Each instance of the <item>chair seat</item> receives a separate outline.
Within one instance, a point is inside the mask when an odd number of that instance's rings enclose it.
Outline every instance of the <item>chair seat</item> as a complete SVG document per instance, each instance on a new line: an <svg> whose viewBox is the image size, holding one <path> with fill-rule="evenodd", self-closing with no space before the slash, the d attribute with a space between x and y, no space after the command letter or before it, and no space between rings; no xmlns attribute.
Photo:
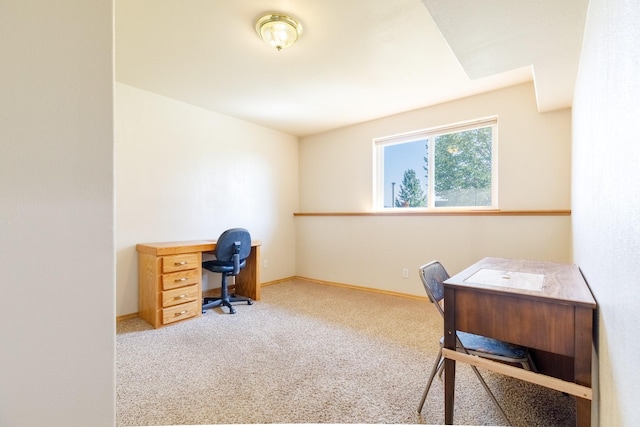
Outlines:
<svg viewBox="0 0 640 427"><path fill-rule="evenodd" d="M211 260L209 261L204 261L202 264L202 268L213 272L220 273L224 273L233 272L234 268L233 262L216 260ZM244 268L246 265L246 260L240 261L240 268Z"/></svg>
<svg viewBox="0 0 640 427"><path fill-rule="evenodd" d="M487 337L459 331L458 330L457 335L464 347L470 352L484 353L488 355L498 356L507 358L518 359L527 359L527 351L525 348L499 340ZM443 344L444 337L439 341Z"/></svg>

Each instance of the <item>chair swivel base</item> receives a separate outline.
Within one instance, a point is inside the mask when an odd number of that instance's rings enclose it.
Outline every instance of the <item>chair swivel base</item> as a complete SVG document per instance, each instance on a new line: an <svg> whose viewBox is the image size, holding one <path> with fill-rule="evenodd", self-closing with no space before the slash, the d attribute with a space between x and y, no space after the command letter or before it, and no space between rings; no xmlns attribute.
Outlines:
<svg viewBox="0 0 640 427"><path fill-rule="evenodd" d="M229 314L235 314L236 311L232 304L234 302L247 302L247 305L252 305L253 301L249 298L243 297L237 297L234 295L222 297L203 298L202 314L206 314L206 310L222 306L226 306L229 310Z"/></svg>

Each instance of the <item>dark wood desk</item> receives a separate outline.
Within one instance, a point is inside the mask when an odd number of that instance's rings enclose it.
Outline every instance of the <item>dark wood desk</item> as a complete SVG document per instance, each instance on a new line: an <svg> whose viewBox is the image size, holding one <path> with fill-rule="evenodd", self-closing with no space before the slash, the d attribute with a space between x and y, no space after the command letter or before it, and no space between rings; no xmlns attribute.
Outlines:
<svg viewBox="0 0 640 427"><path fill-rule="evenodd" d="M576 396L576 425L589 426L591 422L591 388L592 330L593 318L596 302L576 265L500 258L485 258L444 282L445 301L444 344L443 354L445 358L445 424L453 423L455 367L456 360L475 365L571 394ZM571 361L571 372L562 374L561 379L540 373L535 373L455 351L455 330L487 336L561 356Z"/></svg>

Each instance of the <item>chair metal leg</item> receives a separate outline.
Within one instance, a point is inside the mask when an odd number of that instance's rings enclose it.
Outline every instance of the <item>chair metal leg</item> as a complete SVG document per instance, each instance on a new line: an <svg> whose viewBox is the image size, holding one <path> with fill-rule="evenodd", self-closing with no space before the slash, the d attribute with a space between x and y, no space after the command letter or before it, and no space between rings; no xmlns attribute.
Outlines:
<svg viewBox="0 0 640 427"><path fill-rule="evenodd" d="M247 302L247 305L252 305L253 303L253 302L250 298L246 297L240 297L233 295L232 294L229 298L229 301L232 302Z"/></svg>
<svg viewBox="0 0 640 427"><path fill-rule="evenodd" d="M478 378L485 390L489 395L491 399L506 420L511 426L511 422L509 419L501 406L496 399L494 395L489 388L484 379L479 372L475 366L471 365L470 365L473 370L475 374Z"/></svg>
<svg viewBox="0 0 640 427"><path fill-rule="evenodd" d="M428 381L424 391L420 402L417 411L419 413L421 413L429 390L437 371L441 371L443 365L444 359L442 356L442 348L440 348L437 357L435 361Z"/></svg>
<svg viewBox="0 0 640 427"><path fill-rule="evenodd" d="M232 294L229 294L228 289L226 277L223 273L222 279L221 290L221 296L214 298L204 298L203 301L202 311L203 315L208 309L219 307L222 306L226 306L229 310L229 314L235 314L236 310L231 303L234 302L247 302L248 305L252 305L253 301L249 298L245 297L238 297Z"/></svg>
<svg viewBox="0 0 640 427"><path fill-rule="evenodd" d="M222 301L222 305L226 306L229 310L229 314L235 314L236 310L235 309L231 304L228 298L227 298L223 300Z"/></svg>
<svg viewBox="0 0 640 427"><path fill-rule="evenodd" d="M218 307L223 304L222 303L222 299L220 298L210 298L208 297L203 299L202 312L204 315L206 312L206 310Z"/></svg>
<svg viewBox="0 0 640 427"><path fill-rule="evenodd" d="M498 409L502 415L507 421L507 423L511 425L511 421L509 419L501 406L496 399L495 396L489 388L484 379L478 370L474 365L470 365L470 366L482 385L485 390L489 395L491 399ZM456 343L459 349L461 349L465 354L469 354L468 350L464 346L456 334Z"/></svg>
<svg viewBox="0 0 640 427"><path fill-rule="evenodd" d="M444 359L442 356L442 348L440 348L429 378L418 407L417 412L421 413L433 380L437 372L441 372L444 365ZM510 425L511 422L492 392L475 366L470 365L483 387L504 418L505 418Z"/></svg>
<svg viewBox="0 0 640 427"><path fill-rule="evenodd" d="M229 314L235 314L236 310L231 304L230 297L228 296L224 298L204 298L204 303L202 307L202 314L206 313L206 310L218 307L224 306L229 309Z"/></svg>
<svg viewBox="0 0 640 427"><path fill-rule="evenodd" d="M522 364L524 369L529 370L534 372L538 372L537 368L530 354L527 354L527 362L523 362Z"/></svg>
<svg viewBox="0 0 640 427"><path fill-rule="evenodd" d="M247 302L247 305L252 305L253 301L249 298L241 297L232 297L227 295L225 298L203 298L202 314L206 313L206 310L222 306L228 307L230 314L235 314L236 310L231 303L234 302Z"/></svg>

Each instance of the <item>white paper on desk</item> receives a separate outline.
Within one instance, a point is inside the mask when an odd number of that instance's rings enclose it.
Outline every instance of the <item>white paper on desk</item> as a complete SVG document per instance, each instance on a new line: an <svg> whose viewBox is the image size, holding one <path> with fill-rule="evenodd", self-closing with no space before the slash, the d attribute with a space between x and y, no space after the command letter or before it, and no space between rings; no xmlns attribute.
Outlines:
<svg viewBox="0 0 640 427"><path fill-rule="evenodd" d="M544 275L531 273L515 272L487 269L481 269L465 280L465 282L486 285L496 286L534 291L542 291L544 280Z"/></svg>

